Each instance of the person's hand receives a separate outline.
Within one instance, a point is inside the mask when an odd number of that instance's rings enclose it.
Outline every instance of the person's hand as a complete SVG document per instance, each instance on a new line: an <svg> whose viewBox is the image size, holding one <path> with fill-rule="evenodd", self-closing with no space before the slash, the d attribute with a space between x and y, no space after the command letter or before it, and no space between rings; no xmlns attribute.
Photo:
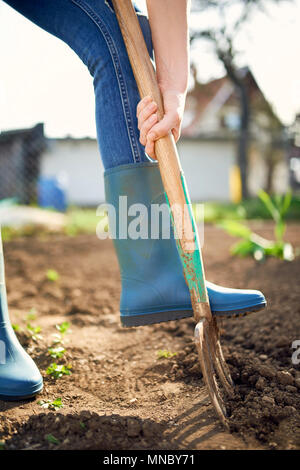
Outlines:
<svg viewBox="0 0 300 470"><path fill-rule="evenodd" d="M138 127L140 131L140 143L145 146L145 151L152 159L156 159L154 142L160 138L167 135L171 131L177 143L180 136L181 127L185 102L185 94L180 93L172 90L167 90L162 93L165 114L162 119L158 122L157 111L157 105L151 97L147 96L140 101L137 108Z"/></svg>

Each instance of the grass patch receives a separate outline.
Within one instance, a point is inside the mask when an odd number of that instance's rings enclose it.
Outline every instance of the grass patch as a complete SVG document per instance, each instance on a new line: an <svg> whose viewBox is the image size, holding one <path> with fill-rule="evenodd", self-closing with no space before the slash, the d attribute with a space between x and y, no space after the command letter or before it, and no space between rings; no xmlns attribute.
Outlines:
<svg viewBox="0 0 300 470"><path fill-rule="evenodd" d="M253 219L270 220L272 217L267 208L262 204L259 197L249 199L245 200L238 204L226 202L204 202L204 221L207 223L216 223L222 220L249 220ZM102 218L96 215L96 208L86 208L70 207L66 214L66 224L62 232L68 236L74 236L82 234L95 234L97 226ZM29 226L20 228L2 227L2 237L3 241L10 241L17 238L24 237L41 237L51 235L45 228L38 226ZM285 220L291 220L300 221L300 195L293 195L289 209ZM278 196L274 196L271 201L275 201ZM195 209L195 202L192 207ZM105 216L106 221L107 223L107 217Z"/></svg>
<svg viewBox="0 0 300 470"><path fill-rule="evenodd" d="M64 230L65 234L71 236L75 236L79 234L95 234L97 225L101 219L96 214L96 208L90 208L84 209L73 207L68 210L67 215L67 224Z"/></svg>
<svg viewBox="0 0 300 470"><path fill-rule="evenodd" d="M32 237L45 235L47 232L45 229L40 226L34 225L28 225L20 228L17 228L6 226L1 227L1 233L2 239L5 243L6 242L19 238L24 237Z"/></svg>
<svg viewBox="0 0 300 470"><path fill-rule="evenodd" d="M272 220L272 216L267 207L263 205L260 197L245 200L238 204L231 203L211 202L204 202L204 222L214 223L223 220L249 220L253 219ZM286 215L286 220L293 220L300 221L300 196L293 196L290 205L288 213ZM271 198L271 199L274 204L278 195Z"/></svg>

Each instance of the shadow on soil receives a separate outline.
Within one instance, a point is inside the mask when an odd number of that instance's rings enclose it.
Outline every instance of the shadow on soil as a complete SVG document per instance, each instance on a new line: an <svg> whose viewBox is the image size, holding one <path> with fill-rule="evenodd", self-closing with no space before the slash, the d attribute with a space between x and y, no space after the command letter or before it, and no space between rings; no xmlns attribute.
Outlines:
<svg viewBox="0 0 300 470"><path fill-rule="evenodd" d="M117 414L109 415L102 415L85 410L75 414L65 414L48 411L32 416L25 422L14 423L14 434L5 441L5 449L58 449L101 450L152 449L178 449L183 448L188 440L190 446L194 446L221 431L219 425L213 425L215 418L199 404L177 417L176 424L163 421L159 423L149 419L143 419L133 416L122 416ZM195 437L195 433L199 434L199 430L203 426L207 427L210 423L214 427L200 437ZM3 422L1 435L7 433L10 423ZM11 405L6 403L6 407Z"/></svg>

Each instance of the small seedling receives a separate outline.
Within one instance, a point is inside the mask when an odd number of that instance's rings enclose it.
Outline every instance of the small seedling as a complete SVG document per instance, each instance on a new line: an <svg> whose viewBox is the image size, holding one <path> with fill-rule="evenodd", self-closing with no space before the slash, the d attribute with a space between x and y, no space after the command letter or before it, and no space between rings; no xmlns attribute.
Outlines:
<svg viewBox="0 0 300 470"><path fill-rule="evenodd" d="M63 322L62 324L57 324L56 327L56 329L61 333L57 333L52 335L54 339L53 340L53 344L64 344L64 338L65 334L69 331L69 332L72 330L69 330L70 324L69 322Z"/></svg>
<svg viewBox="0 0 300 470"><path fill-rule="evenodd" d="M79 423L79 424L82 429L85 429L86 427L85 422L84 424L81 420Z"/></svg>
<svg viewBox="0 0 300 470"><path fill-rule="evenodd" d="M35 308L31 308L27 316L26 315L26 320L29 322L35 320L37 316L37 312Z"/></svg>
<svg viewBox="0 0 300 470"><path fill-rule="evenodd" d="M48 351L49 354L52 358L57 359L63 357L64 353L65 355L66 349L63 347L57 347L55 348L49 348Z"/></svg>
<svg viewBox="0 0 300 470"><path fill-rule="evenodd" d="M57 330L59 331L62 336L66 334L69 329L70 325L70 323L68 322L63 322L63 323L59 325L58 323L56 326Z"/></svg>
<svg viewBox="0 0 300 470"><path fill-rule="evenodd" d="M37 326L36 327L31 325L29 322L27 325L27 330L28 330L30 334L32 339L35 341L41 340L42 338L43 337L39 334L41 331L41 327Z"/></svg>
<svg viewBox="0 0 300 470"><path fill-rule="evenodd" d="M71 370L72 366L71 364L65 365L59 365L55 363L52 363L47 369L46 371L47 375L51 375L52 377L56 379L60 378L64 375L71 375Z"/></svg>
<svg viewBox="0 0 300 470"><path fill-rule="evenodd" d="M177 355L177 352L172 353L172 352L165 350L161 350L157 351L157 353L158 359L167 358L171 358Z"/></svg>
<svg viewBox="0 0 300 470"><path fill-rule="evenodd" d="M5 441L0 441L0 450L5 450Z"/></svg>
<svg viewBox="0 0 300 470"><path fill-rule="evenodd" d="M64 344L64 342L61 335L59 334L54 334L52 335L53 337L53 342L54 346L56 344Z"/></svg>
<svg viewBox="0 0 300 470"><path fill-rule="evenodd" d="M51 434L47 434L49 435L46 435L46 440L51 443L54 444L58 445L61 442Z"/></svg>
<svg viewBox="0 0 300 470"><path fill-rule="evenodd" d="M44 400L39 401L38 404L43 408L52 410L56 411L61 408L63 407L62 399L60 398L58 398L54 400L53 401L49 400L44 401Z"/></svg>
<svg viewBox="0 0 300 470"><path fill-rule="evenodd" d="M58 272L53 269L49 269L48 271L47 269L46 275L47 279L52 282L57 282L59 280L59 276Z"/></svg>

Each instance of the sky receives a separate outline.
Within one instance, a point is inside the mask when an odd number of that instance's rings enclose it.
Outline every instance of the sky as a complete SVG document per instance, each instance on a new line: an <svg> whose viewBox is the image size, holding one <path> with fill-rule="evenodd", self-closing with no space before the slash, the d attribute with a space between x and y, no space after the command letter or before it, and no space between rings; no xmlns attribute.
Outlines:
<svg viewBox="0 0 300 470"><path fill-rule="evenodd" d="M86 68L72 50L61 41L40 29L2 2L0 2L0 130L31 127L38 122L44 122L46 135L50 137L60 137L71 135L75 137L96 136L94 117L94 102L92 78ZM300 111L300 0L295 0L269 9L268 16L261 13L255 14L244 32L238 39L239 45L242 52L238 57L239 66L249 65L259 85L285 125L291 124L296 113ZM204 81L222 76L224 71L210 47L205 42L191 50L191 57L197 65L199 78ZM212 15L197 14L191 17L191 26L211 24L217 20ZM144 9L144 0L136 1Z"/></svg>

